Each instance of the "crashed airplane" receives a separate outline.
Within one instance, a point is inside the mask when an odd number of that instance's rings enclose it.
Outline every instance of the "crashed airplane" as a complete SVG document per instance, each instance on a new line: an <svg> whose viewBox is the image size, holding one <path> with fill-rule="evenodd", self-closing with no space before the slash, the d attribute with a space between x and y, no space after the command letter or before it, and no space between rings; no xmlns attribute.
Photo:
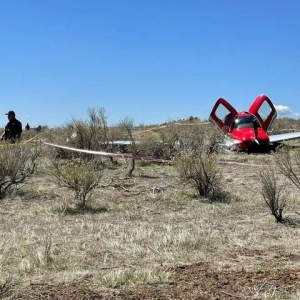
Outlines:
<svg viewBox="0 0 300 300"><path fill-rule="evenodd" d="M271 100L265 95L259 95L254 101L248 110L248 111L237 112L236 109L223 98L218 99L213 108L209 117L209 120L219 128L225 134L225 140L224 144L231 149L236 149L249 152L275 150L281 141L300 138L300 132L295 132L273 135L268 135L268 131L277 116L277 112Z"/></svg>

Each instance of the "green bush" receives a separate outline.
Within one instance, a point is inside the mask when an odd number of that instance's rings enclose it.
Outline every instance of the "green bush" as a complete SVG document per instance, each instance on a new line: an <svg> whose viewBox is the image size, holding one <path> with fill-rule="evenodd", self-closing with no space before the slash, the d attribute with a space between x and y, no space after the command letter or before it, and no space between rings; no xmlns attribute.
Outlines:
<svg viewBox="0 0 300 300"><path fill-rule="evenodd" d="M176 163L176 167L181 177L185 180L191 183L201 197L207 197L213 199L215 199L216 194L220 194L220 170L218 166L218 162L216 154L207 152L202 149L196 151L186 151L177 159Z"/></svg>
<svg viewBox="0 0 300 300"><path fill-rule="evenodd" d="M110 150L112 147L112 141L118 138L118 131L116 128L108 126L107 118L106 113L104 108L89 108L87 111L88 116L87 120L82 121L80 120L74 120L72 125L73 131L69 140L69 144L75 147L83 149L96 150Z"/></svg>
<svg viewBox="0 0 300 300"><path fill-rule="evenodd" d="M103 167L102 161L98 159L74 158L75 159L63 160L52 160L52 172L53 176L57 179L60 184L72 190L77 201L77 207L80 209L85 210L92 191L97 187L102 177Z"/></svg>
<svg viewBox="0 0 300 300"><path fill-rule="evenodd" d="M33 173L35 169L37 164L37 160L40 152L39 146L30 144L18 144L2 144L0 148L0 200L11 194L15 191L20 184L24 183L27 178Z"/></svg>

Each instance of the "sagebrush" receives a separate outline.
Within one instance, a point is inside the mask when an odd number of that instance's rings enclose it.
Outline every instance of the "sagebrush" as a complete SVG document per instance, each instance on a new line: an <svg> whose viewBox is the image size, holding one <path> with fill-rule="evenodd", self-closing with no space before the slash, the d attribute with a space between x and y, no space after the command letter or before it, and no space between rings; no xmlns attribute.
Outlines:
<svg viewBox="0 0 300 300"><path fill-rule="evenodd" d="M40 150L38 145L15 143L17 144L5 144L1 145L0 152L0 199L2 199L9 195L13 193L19 185L24 183L27 178L32 175L37 165L37 160L40 154Z"/></svg>
<svg viewBox="0 0 300 300"><path fill-rule="evenodd" d="M72 190L77 201L77 205L79 209L85 209L87 205L88 197L94 189L98 186L100 181L102 177L104 166L101 159L95 158L88 158L90 159L84 158L77 158L65 160L60 160L52 159L52 164L51 173L58 181L62 185Z"/></svg>
<svg viewBox="0 0 300 300"><path fill-rule="evenodd" d="M269 209L271 214L274 216L277 222L281 222L283 219L283 209L285 208L288 198L287 192L284 184L279 184L277 179L275 175L275 169L271 167L267 169L263 170L259 173L259 177L261 185L260 195Z"/></svg>

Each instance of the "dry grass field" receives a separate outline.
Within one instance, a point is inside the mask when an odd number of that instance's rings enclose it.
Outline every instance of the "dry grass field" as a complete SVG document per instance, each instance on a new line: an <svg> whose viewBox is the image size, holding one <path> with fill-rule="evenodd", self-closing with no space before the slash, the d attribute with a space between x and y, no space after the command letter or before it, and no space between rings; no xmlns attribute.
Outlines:
<svg viewBox="0 0 300 300"><path fill-rule="evenodd" d="M35 173L30 177L27 183L19 187L17 193L0 201L0 299L7 299L175 299L300 299L300 193L291 183L286 182L289 191L287 205L284 211L285 222L277 223L258 194L261 187L258 170L274 163L274 154L249 154L226 151L219 155L220 160L238 161L247 165L219 164L222 175L221 184L231 197L223 201L212 202L204 198L199 198L193 188L181 179L173 165L153 164L138 161L132 177L125 177L126 160L105 169L99 186L95 190L89 207L84 213L75 209L72 193L66 188L59 185L49 173L48 166L42 158ZM278 174L279 182L285 182L284 176Z"/></svg>

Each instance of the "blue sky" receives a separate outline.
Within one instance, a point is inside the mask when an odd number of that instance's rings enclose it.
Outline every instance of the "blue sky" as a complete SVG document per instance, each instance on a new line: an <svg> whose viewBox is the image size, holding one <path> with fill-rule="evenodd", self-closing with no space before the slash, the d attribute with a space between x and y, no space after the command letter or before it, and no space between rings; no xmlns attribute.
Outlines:
<svg viewBox="0 0 300 300"><path fill-rule="evenodd" d="M105 107L110 124L114 124L126 116L133 117L136 124L162 123L172 119L186 118L192 115L206 119L217 98L223 97L240 110L247 110L254 98L263 93L269 96L282 111L298 118L300 91L299 87L300 79L300 2L295 0L249 0L195 0L183 1L155 0L149 1L135 0L4 0L0 2L0 112L3 116L0 120L2 127L6 122L5 112L11 109L15 110L19 119L24 123L28 122L33 126L39 125L59 126L74 118L85 118L87 107Z"/></svg>

